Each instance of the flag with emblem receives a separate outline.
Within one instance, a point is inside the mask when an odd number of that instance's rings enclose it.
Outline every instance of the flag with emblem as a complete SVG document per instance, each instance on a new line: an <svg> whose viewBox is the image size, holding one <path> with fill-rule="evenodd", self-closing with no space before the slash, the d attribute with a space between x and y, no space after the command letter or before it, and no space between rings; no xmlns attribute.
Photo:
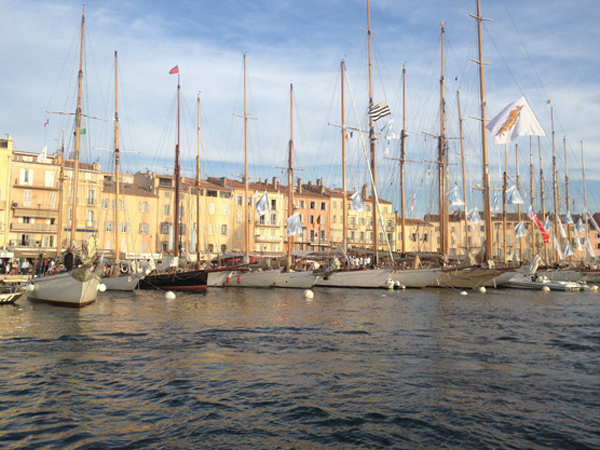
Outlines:
<svg viewBox="0 0 600 450"><path fill-rule="evenodd" d="M546 136L544 131L527 102L524 96L516 101L509 104L497 115L488 123L486 127L494 137L495 144L505 144L511 142L520 136Z"/></svg>

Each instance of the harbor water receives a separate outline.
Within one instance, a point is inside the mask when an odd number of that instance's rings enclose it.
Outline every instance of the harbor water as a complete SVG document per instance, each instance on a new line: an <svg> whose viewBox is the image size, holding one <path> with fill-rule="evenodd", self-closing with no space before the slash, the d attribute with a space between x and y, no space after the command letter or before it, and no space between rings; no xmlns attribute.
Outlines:
<svg viewBox="0 0 600 450"><path fill-rule="evenodd" d="M304 298L302 290L211 289L205 294L181 294L169 301L162 292L101 293L93 305L77 310L34 303L25 298L0 308L0 448L11 449L583 449L600 449L600 292L570 293L490 289L485 293L435 289L396 291L380 290L314 289L314 299Z"/></svg>

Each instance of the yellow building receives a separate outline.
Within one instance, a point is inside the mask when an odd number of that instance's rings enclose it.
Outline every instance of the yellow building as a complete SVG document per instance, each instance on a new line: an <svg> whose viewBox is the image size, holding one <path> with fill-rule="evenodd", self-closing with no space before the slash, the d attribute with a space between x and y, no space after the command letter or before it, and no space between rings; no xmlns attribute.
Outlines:
<svg viewBox="0 0 600 450"><path fill-rule="evenodd" d="M10 136L5 139L0 139L0 172L3 176L0 179L0 248L4 249L8 247L9 241L8 233L9 229L10 194L11 190L12 168L11 160L12 162L13 142ZM4 250L0 250L0 257L12 257L12 253L9 253Z"/></svg>

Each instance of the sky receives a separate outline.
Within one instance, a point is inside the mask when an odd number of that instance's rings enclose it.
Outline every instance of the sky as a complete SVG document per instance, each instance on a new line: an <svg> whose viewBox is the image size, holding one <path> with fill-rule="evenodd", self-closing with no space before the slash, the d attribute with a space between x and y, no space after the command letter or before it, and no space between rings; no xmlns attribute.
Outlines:
<svg viewBox="0 0 600 450"><path fill-rule="evenodd" d="M148 169L170 174L176 138L176 111L177 75L169 75L170 68L179 66L181 90L181 140L183 176L194 177L197 142L197 95L201 100L200 129L202 176L238 178L244 169L244 93L243 58L246 54L248 115L257 120L248 120L249 179L286 178L290 133L290 87L293 83L293 132L295 176L304 180L323 178L326 185L341 186L341 115L340 61L345 60L346 125L362 130L368 125L367 0L255 0L210 2L203 0L144 1L88 0L85 7L84 113L105 120L87 119L83 159L100 161L103 169L110 170L113 138L115 50L118 54L120 141L124 169L131 172ZM582 210L583 200L581 147L584 151L590 209L598 208L593 197L594 187L600 187L600 59L599 2L593 0L565 1L482 0L483 34L488 119L521 96L525 96L547 135L541 139L547 206L551 206L552 143L551 108L553 113L559 179L564 180L567 165L572 208ZM395 132L399 134L404 116L407 124L406 205L414 200L413 218L435 209L436 136L440 131L441 22L444 26L446 122L451 157L450 182L461 186L459 124L462 118L469 203L480 203L481 157L479 95L477 56L476 11L476 0L371 0L373 102L389 101ZM0 0L0 54L4 66L0 80L0 134L12 136L16 150L56 152L64 128L69 147L73 116L54 112L74 112L83 3L70 0ZM489 140L491 185L500 187L506 150L509 156L509 183L516 183L517 154L522 196L529 198L529 137L520 137L518 152L512 143L507 150ZM377 182L379 193L399 208L399 140L388 140L378 138ZM361 132L355 131L348 140L348 190L358 189L368 178ZM533 148L535 163L534 194L539 199L539 163L536 137ZM402 114L402 67L406 68L406 115ZM457 90L460 94L461 112L458 116ZM377 122L379 130L390 117Z"/></svg>

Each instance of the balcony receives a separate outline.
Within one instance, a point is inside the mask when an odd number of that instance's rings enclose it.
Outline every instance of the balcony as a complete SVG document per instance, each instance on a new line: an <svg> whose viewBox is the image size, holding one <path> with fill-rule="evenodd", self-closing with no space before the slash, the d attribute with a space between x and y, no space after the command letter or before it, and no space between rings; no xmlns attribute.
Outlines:
<svg viewBox="0 0 600 450"><path fill-rule="evenodd" d="M283 240L281 236L267 236L257 235L255 236L255 240L256 242L267 243L278 243L283 242Z"/></svg>
<svg viewBox="0 0 600 450"><path fill-rule="evenodd" d="M39 190L39 189L46 190L59 190L59 183L56 181L50 184L46 184L45 182L35 181L29 184L21 184L20 179L15 177L14 188L34 189Z"/></svg>
<svg viewBox="0 0 600 450"><path fill-rule="evenodd" d="M27 223L10 223L10 230L14 232L37 233L57 233L57 224L49 224Z"/></svg>
<svg viewBox="0 0 600 450"><path fill-rule="evenodd" d="M11 207L14 211L14 217L57 218L58 216L58 211L56 207L52 209L51 205L45 204L38 204L34 206L24 206L19 203L12 203Z"/></svg>

